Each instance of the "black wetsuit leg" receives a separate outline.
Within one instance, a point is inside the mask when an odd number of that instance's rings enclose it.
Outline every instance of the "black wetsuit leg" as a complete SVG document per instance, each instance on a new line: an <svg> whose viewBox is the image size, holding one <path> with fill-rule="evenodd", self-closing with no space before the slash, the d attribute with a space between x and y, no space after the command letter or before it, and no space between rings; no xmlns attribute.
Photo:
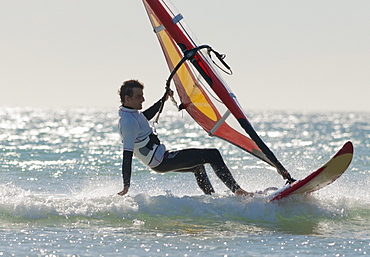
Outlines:
<svg viewBox="0 0 370 257"><path fill-rule="evenodd" d="M215 192L206 172L204 165L200 165L198 166L193 168L194 176L195 174L196 180L198 185L204 193L210 195Z"/></svg>
<svg viewBox="0 0 370 257"><path fill-rule="evenodd" d="M192 172L195 174L198 184L204 192L214 192L205 171L204 164L210 164L212 168L216 174L227 187L233 192L240 188L240 187L235 180L224 162L222 157L220 153L217 149L186 149L174 152L170 152L167 157L163 160L161 164L153 169L158 172L165 172L169 171L182 172ZM208 185L210 189L208 190L201 186Z"/></svg>

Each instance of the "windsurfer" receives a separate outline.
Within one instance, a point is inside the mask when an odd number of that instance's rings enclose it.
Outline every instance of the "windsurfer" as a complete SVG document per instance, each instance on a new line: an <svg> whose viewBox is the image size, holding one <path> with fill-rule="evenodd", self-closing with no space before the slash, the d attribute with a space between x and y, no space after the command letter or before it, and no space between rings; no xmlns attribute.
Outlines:
<svg viewBox="0 0 370 257"><path fill-rule="evenodd" d="M123 157L122 170L124 189L117 194L122 195L127 195L130 185L132 166L132 157L134 155L143 163L156 172L166 172L170 171L179 172L193 172L199 186L205 194L211 194L215 192L209 180L205 169L204 164L210 164L216 174L221 180L231 191L237 195L248 196L253 196L253 193L247 192L240 187L235 180L224 162L220 152L216 149L197 149L193 148L176 151L167 151L165 147L154 133L148 122L156 115L164 103L173 92L170 90L157 102L152 106L143 112L139 112L142 108L142 103L145 101L143 91L144 87L142 83L137 80L129 80L124 82L120 88L119 93L122 105L119 110L119 133L122 139L123 145Z"/></svg>

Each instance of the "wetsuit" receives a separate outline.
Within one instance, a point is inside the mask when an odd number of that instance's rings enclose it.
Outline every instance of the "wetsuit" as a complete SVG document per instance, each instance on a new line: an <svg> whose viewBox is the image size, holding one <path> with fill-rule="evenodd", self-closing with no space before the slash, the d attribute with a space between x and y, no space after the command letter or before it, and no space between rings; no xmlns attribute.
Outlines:
<svg viewBox="0 0 370 257"><path fill-rule="evenodd" d="M181 172L193 172L199 186L205 194L211 194L215 192L209 180L205 169L204 164L210 164L216 174L231 191L235 193L240 187L235 180L224 162L221 155L217 149L187 149L176 151L166 151L165 147L153 133L152 129L149 125L148 120L152 119L159 110L162 99L143 112L139 112L136 110L124 107L120 107L119 114L120 118L119 123L119 132L122 139L124 148L122 170L124 186L130 186L132 159L133 154L142 162L155 171L160 172L166 172L170 171Z"/></svg>

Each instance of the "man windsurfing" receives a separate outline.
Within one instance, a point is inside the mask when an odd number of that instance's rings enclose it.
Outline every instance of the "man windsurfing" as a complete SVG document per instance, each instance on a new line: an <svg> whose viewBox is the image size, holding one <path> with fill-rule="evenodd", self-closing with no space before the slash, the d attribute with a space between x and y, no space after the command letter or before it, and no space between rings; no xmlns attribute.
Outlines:
<svg viewBox="0 0 370 257"><path fill-rule="evenodd" d="M166 172L170 171L179 172L189 172L193 173L199 186L204 193L209 195L215 192L208 178L204 165L210 164L215 173L221 180L235 195L246 196L253 196L253 193L247 192L241 188L235 180L224 162L220 153L217 149L211 148L204 149L192 148L169 152L154 133L148 121L152 119L158 112L164 103L173 92L168 90L164 96L147 110L140 112L142 108L142 104L145 100L143 91L144 87L142 83L137 80L129 80L124 82L120 88L119 93L122 105L119 110L119 131L123 144L123 156L122 171L124 188L118 194L122 196L128 193L130 186L132 167L132 157L134 155L144 164L157 172Z"/></svg>

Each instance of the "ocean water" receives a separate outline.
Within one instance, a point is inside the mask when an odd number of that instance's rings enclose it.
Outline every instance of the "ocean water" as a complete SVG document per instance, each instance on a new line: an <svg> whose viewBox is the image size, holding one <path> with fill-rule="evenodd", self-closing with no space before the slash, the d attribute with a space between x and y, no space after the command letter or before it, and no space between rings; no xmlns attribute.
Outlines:
<svg viewBox="0 0 370 257"><path fill-rule="evenodd" d="M203 196L192 174L173 173L161 174L150 171L135 159L130 193L122 198L115 194L122 189L121 166L121 145L117 130L117 110L78 108L64 109L10 108L0 107L0 256L361 256L370 254L370 113L261 111L250 112L249 117L255 128L296 180L303 178L326 162L346 141L351 140L355 147L354 159L347 172L334 183L306 198L294 197L274 203L268 202L266 196L262 194L249 198L234 196L215 176L211 168L206 167L217 194ZM280 187L285 183L274 169L235 147L218 139L208 137L185 113L168 112L162 115L156 130L169 149L181 149L187 147L218 147L240 186L249 191L259 191L271 186Z"/></svg>

